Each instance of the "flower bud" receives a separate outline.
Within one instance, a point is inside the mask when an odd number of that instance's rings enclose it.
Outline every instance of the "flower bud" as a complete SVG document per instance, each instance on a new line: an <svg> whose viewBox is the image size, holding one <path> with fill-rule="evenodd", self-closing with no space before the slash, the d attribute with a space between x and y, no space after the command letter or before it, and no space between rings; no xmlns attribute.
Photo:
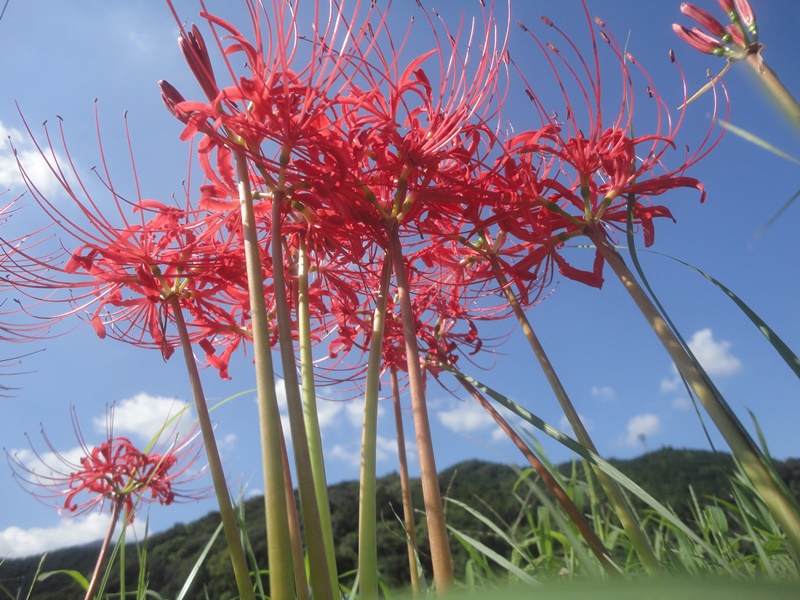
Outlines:
<svg viewBox="0 0 800 600"><path fill-rule="evenodd" d="M691 31L684 27L678 24L673 24L673 30L679 37L695 49L708 54L723 55L727 53L728 49L723 43L694 27Z"/></svg>
<svg viewBox="0 0 800 600"><path fill-rule="evenodd" d="M747 0L734 0L734 5L739 16L742 22L749 32L753 37L753 42L757 41L757 29L755 16L751 6Z"/></svg>
<svg viewBox="0 0 800 600"><path fill-rule="evenodd" d="M182 34L179 40L179 45L182 53L189 67L209 100L213 102L219 93L219 89L216 83L210 58L202 35L197 27L193 25L191 31Z"/></svg>
<svg viewBox="0 0 800 600"><path fill-rule="evenodd" d="M188 121L189 115L185 112L178 109L177 106L181 103L185 102L184 98L178 90L168 82L162 79L158 84L161 91L162 100L169 112L179 120L185 123Z"/></svg>
<svg viewBox="0 0 800 600"><path fill-rule="evenodd" d="M708 30L710 33L719 38L723 38L727 33L724 26L720 22L707 12L689 3L682 3L680 9L683 14L693 19Z"/></svg>

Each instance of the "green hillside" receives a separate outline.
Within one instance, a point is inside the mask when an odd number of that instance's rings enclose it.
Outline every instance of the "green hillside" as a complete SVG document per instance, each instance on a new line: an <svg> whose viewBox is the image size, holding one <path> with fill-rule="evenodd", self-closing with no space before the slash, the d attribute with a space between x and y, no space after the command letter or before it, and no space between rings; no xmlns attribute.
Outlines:
<svg viewBox="0 0 800 600"><path fill-rule="evenodd" d="M662 449L631 460L611 462L663 503L671 505L682 518L691 519L689 485L700 499L713 496L728 500L730 494L726 474L732 472L733 464L730 456L695 450ZM526 526L521 516L537 502L525 486L514 487L519 477L517 470L509 466L473 460L451 467L440 474L443 495L462 501L492 518L506 532ZM211 513L203 518L150 536L146 545L148 586L164 598L175 598L219 522L218 513ZM380 570L386 584L393 588L405 586L408 566L405 535L401 524L402 508L399 475L393 474L379 479L377 494L380 524L378 535ZM330 486L330 499L339 572L347 584L351 583L357 560L358 483L353 481ZM210 598L223 599L234 595L235 586L224 540L218 539L196 577L189 597L203 597L204 587ZM88 577L97 558L98 544L49 552L42 571L76 570ZM244 502L243 511L249 539L260 567L266 569L266 548L263 498L257 497ZM456 529L465 532L501 553L509 553L506 544L473 517L454 505L448 505L447 522ZM0 565L0 583L14 596L18 589L27 590L41 557L7 560ZM67 575L59 574L40 582L33 597L39 600L82 598L81 589ZM800 459L777 463L778 470L795 494L800 497ZM137 549L130 545L126 550L126 580L134 583L139 575ZM454 539L452 543L456 573L463 573L468 555ZM559 469L567 478L572 474L585 482L583 464L562 464ZM421 563L428 569L423 519L417 519ZM415 508L423 507L419 480L414 480L413 487ZM109 589L118 590L118 581L111 581ZM112 576L118 580L119 574L116 569Z"/></svg>

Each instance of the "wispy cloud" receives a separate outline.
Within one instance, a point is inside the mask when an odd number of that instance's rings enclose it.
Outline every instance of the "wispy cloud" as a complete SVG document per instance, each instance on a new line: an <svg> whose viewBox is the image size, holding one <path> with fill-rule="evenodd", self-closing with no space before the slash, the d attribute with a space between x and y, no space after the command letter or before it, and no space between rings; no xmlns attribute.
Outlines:
<svg viewBox="0 0 800 600"><path fill-rule="evenodd" d="M654 414L641 414L633 417L628 421L626 443L630 446L635 446L644 443L647 437L657 434L660 430L660 418Z"/></svg>
<svg viewBox="0 0 800 600"><path fill-rule="evenodd" d="M741 361L730 352L731 343L725 340L715 341L711 328L706 328L696 332L688 343L689 347L696 356L703 367L712 376L727 376L732 375L740 371L742 367Z"/></svg>
<svg viewBox="0 0 800 600"><path fill-rule="evenodd" d="M689 347L695 355L703 368L712 376L724 377L734 375L742 369L742 362L730 351L731 343L725 340L717 341L714 337L711 328L704 328L694 333L688 343ZM662 392L668 393L681 389L683 385L677 370L673 364L671 377L662 379L660 387Z"/></svg>
<svg viewBox="0 0 800 600"><path fill-rule="evenodd" d="M0 181L3 189L10 188L14 194L24 191L27 187L19 168L18 161L23 166L28 177L43 195L51 196L60 190L61 186L44 159L27 134L16 129L7 127L0 121ZM63 157L56 152L57 160L62 161ZM17 156L13 155L16 148Z"/></svg>
<svg viewBox="0 0 800 600"><path fill-rule="evenodd" d="M361 459L361 446L359 442L355 441L345 444L334 444L326 453L331 459L343 462L354 467L360 467ZM395 460L398 454L397 447L397 443L395 439L378 435L376 441L376 461L380 463L391 458ZM407 453L411 454L407 449Z"/></svg>
<svg viewBox="0 0 800 600"><path fill-rule="evenodd" d="M142 392L133 397L117 402L114 406L113 425L115 434L125 434L138 436L142 440L148 441L158 434L169 420L189 407L189 403L178 399L152 395ZM106 432L106 416L93 419L94 427L100 432ZM181 418L182 423L188 423L191 419L188 409ZM170 427L167 431L173 431L175 427Z"/></svg>
<svg viewBox="0 0 800 600"><path fill-rule="evenodd" d="M591 396L600 400L609 401L614 400L616 396L615 390L610 386L605 385L601 386L592 386L590 392Z"/></svg>
<svg viewBox="0 0 800 600"><path fill-rule="evenodd" d="M456 433L474 433L489 430L497 427L494 419L477 403L469 402L467 403L461 403L449 410L442 410L436 413L441 424L446 428Z"/></svg>

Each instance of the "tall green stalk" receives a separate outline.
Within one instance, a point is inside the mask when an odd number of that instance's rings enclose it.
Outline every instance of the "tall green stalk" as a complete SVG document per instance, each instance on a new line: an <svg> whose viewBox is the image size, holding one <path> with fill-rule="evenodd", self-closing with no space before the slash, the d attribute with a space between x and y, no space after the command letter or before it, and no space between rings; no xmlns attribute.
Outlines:
<svg viewBox="0 0 800 600"><path fill-rule="evenodd" d="M388 291L391 275L391 259L386 255L382 268L379 288L374 310L365 388L360 479L358 548L359 597L365 600L377 599L379 590L378 579L376 487L376 466L378 407L384 331L387 307Z"/></svg>
<svg viewBox="0 0 800 600"><path fill-rule="evenodd" d="M303 238L301 236L297 265L298 270L297 281L298 290L297 305L297 316L304 414L312 472L329 571L331 578L331 586L335 591L338 587L338 580L328 492L318 411L314 376L309 296L309 259Z"/></svg>
<svg viewBox="0 0 800 600"><path fill-rule="evenodd" d="M718 392L696 361L685 349L633 275L617 251L608 242L602 232L590 226L585 232L620 280L669 354L679 372L695 394L728 444L735 457L785 533L797 557L800 557L800 508L791 496L783 483L778 480L753 440L727 403Z"/></svg>
<svg viewBox="0 0 800 600"><path fill-rule="evenodd" d="M398 225L395 224L388 230L390 249L397 287L397 292L403 326L409 382L409 391L411 399L419 459L421 480L435 585L437 593L445 593L453 587L453 569L434 454L416 335L416 329L410 292L410 287L404 261Z"/></svg>
<svg viewBox="0 0 800 600"><path fill-rule="evenodd" d="M761 46L759 46L756 52L748 52L743 60L753 71L757 75L758 80L780 108L796 127L800 128L800 104L783 84L775 73L766 63L761 54Z"/></svg>
<svg viewBox="0 0 800 600"><path fill-rule="evenodd" d="M303 404L298 379L290 311L287 301L283 254L282 219L282 205L287 196L280 181L272 194L271 227L271 253L279 345L287 402L302 516L306 538L306 546L308 555L310 580L313 594L316 600L333 600L335 594L328 561L311 464L308 438L306 432Z"/></svg>
<svg viewBox="0 0 800 600"><path fill-rule="evenodd" d="M509 304L561 407L579 442L597 455L597 449L569 397L549 358L518 301L494 254L490 251L488 255L496 280L503 291ZM618 484L602 470L593 466L594 471L610 502L643 565L650 575L659 575L662 571L660 564L646 536L636 515Z"/></svg>
<svg viewBox="0 0 800 600"><path fill-rule="evenodd" d="M260 250L257 235L252 193L246 159L243 151L239 150L235 154L237 174L240 196L240 203L252 325L262 463L265 491L264 496L271 598L281 600L293 598L295 593L292 553L282 454L283 449L280 413L276 394L266 304L263 291L263 277Z"/></svg>
<svg viewBox="0 0 800 600"><path fill-rule="evenodd" d="M245 600L255 600L255 597L244 550L232 505L214 433L213 427L186 325L178 296L173 294L170 303L180 339L188 374L193 392L198 419L218 504L229 553L240 597Z"/></svg>

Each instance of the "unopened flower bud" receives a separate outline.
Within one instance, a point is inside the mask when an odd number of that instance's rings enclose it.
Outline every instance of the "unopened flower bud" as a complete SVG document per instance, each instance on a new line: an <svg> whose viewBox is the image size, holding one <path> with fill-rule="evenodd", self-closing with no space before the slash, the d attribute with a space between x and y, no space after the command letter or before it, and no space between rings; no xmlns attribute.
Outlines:
<svg viewBox="0 0 800 600"><path fill-rule="evenodd" d="M679 24L673 24L673 30L679 37L695 49L707 54L724 55L729 51L723 43L694 27L691 31Z"/></svg>
<svg viewBox="0 0 800 600"><path fill-rule="evenodd" d="M739 27L735 25L731 24L726 27L728 33L730 37L734 44L742 48L744 48L747 44L746 40L745 40Z"/></svg>
<svg viewBox="0 0 800 600"><path fill-rule="evenodd" d="M734 5L739 16L742 22L749 32L753 37L753 42L757 41L757 28L755 15L748 1L749 0L734 0Z"/></svg>
<svg viewBox="0 0 800 600"><path fill-rule="evenodd" d="M191 31L181 35L179 39L179 45L182 53L187 63L204 92L209 100L213 102L219 93L219 89L216 83L212 65L204 40L201 33L197 27L193 25Z"/></svg>
<svg viewBox="0 0 800 600"><path fill-rule="evenodd" d="M186 101L179 91L167 81L161 80L158 84L161 91L162 100L171 114L181 121L185 123L188 121L189 115L185 112L178 109L177 106Z"/></svg>
<svg viewBox="0 0 800 600"><path fill-rule="evenodd" d="M723 38L727 33L726 29L720 22L707 12L689 3L682 3L680 9L683 14L693 19L706 29L713 35L719 38Z"/></svg>

